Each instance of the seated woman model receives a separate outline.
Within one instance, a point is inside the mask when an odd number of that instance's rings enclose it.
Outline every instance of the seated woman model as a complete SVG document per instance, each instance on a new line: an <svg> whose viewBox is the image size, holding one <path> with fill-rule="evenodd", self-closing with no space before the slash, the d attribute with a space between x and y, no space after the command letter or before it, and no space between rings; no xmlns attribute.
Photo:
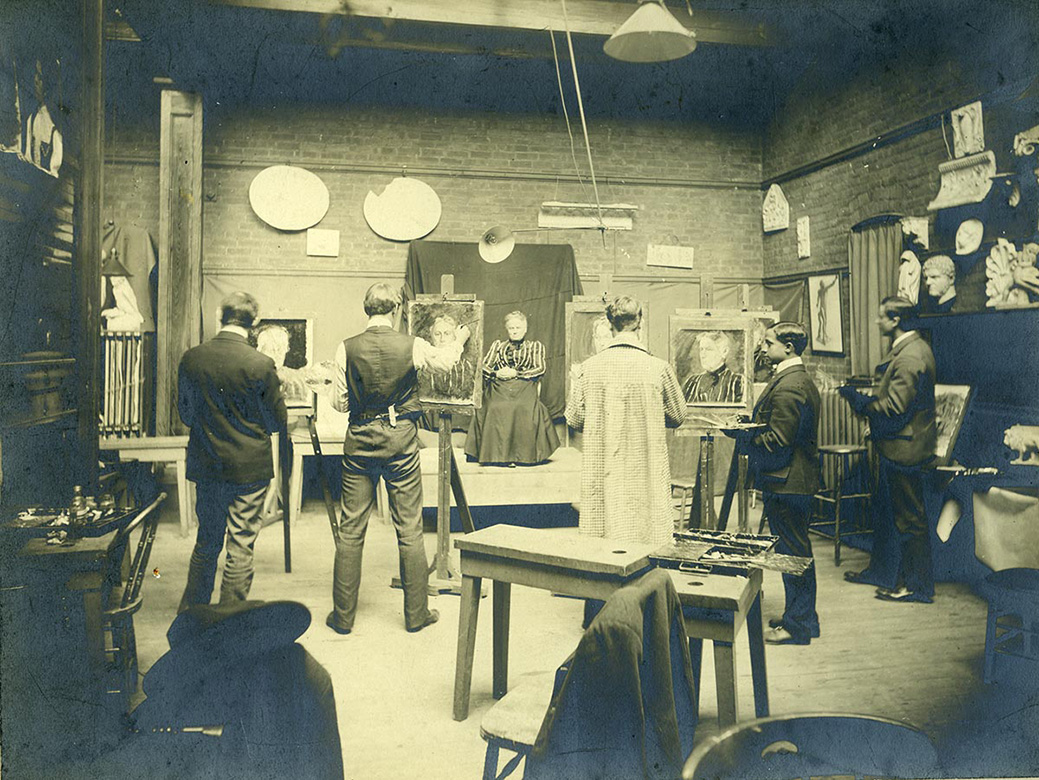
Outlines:
<svg viewBox="0 0 1039 780"><path fill-rule="evenodd" d="M559 440L546 408L539 398L539 381L545 370L545 348L541 342L526 339L527 318L521 311L514 311L505 316L504 322L508 340L494 340L483 363L484 391L482 406L478 411L469 430L465 448L467 457L483 464L530 465L544 462L559 446Z"/></svg>

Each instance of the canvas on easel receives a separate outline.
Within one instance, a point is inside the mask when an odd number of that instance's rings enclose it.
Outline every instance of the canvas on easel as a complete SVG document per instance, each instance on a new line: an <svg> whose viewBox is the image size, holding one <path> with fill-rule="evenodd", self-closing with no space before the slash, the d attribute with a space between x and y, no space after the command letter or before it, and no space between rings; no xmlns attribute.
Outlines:
<svg viewBox="0 0 1039 780"><path fill-rule="evenodd" d="M571 382L575 368L590 357L600 352L608 346L612 339L612 331L606 315L606 304L601 297L587 296L575 296L573 301L565 303L565 317L566 339L565 351L566 381L566 394L569 399ZM642 324L638 332L640 342L647 346L647 315L645 303L643 306Z"/></svg>
<svg viewBox="0 0 1039 780"><path fill-rule="evenodd" d="M737 415L750 413L753 403L753 323L745 317L719 317L709 313L702 316L670 316L669 321L669 361L680 383L687 406L687 421L683 429L694 431L723 427Z"/></svg>
<svg viewBox="0 0 1039 780"><path fill-rule="evenodd" d="M408 303L408 328L411 335L421 337L436 347L451 343L456 337L457 328L465 324L471 331L458 362L448 371L428 369L419 372L419 398L426 410L445 409L451 411L479 409L482 398L483 314L483 301L458 299L465 296L424 295Z"/></svg>

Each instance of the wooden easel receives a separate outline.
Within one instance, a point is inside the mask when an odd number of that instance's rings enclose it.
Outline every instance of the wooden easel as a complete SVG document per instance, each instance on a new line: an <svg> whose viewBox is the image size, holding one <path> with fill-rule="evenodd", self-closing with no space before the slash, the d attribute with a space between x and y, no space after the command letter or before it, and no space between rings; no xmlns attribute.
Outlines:
<svg viewBox="0 0 1039 780"><path fill-rule="evenodd" d="M714 472L713 468L715 431L711 429L700 435L700 447L697 470L696 486L690 508L690 516L683 519L687 527L725 531L734 495L739 497L737 507L739 532L746 532L749 521L749 504L746 486L748 466L748 458L734 450L731 462L720 512L716 513L714 507ZM701 277L701 308L709 312L713 303L713 276L704 273ZM742 311L746 311L750 285L742 284L737 289L737 306Z"/></svg>
<svg viewBox="0 0 1039 780"><path fill-rule="evenodd" d="M438 452L437 504L437 548L429 569L431 575L435 573L435 578L430 584L430 594L447 593L461 595L461 575L451 562L450 551L450 514L451 496L454 495L464 533L471 533L475 528L451 444L452 413L465 408L453 405L437 404L424 404L424 410L437 412ZM446 274L441 276L441 294L419 295L418 300L435 301L475 301L475 294L454 294L454 275ZM393 587L400 587L400 578L393 578Z"/></svg>

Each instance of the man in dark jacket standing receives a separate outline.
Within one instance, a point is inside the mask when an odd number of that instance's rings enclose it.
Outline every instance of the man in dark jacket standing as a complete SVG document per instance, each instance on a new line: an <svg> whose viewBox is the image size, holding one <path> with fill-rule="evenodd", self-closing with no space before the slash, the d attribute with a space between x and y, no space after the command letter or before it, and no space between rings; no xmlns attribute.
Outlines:
<svg viewBox="0 0 1039 780"><path fill-rule="evenodd" d="M364 540L380 477L385 481L391 515L398 541L400 574L404 595L405 628L413 633L438 621L439 613L428 608L428 567L422 534L421 515L423 503L417 422L423 413L417 393L419 369L449 370L459 360L470 330L464 326L456 328L455 340L436 348L423 339L396 332L393 319L401 303L400 289L381 283L373 285L365 295L364 310L370 319L364 332L342 342L336 353L331 402L336 410L349 415L342 466L341 520L337 533L333 580L333 608L325 623L335 632L346 635L352 630L358 601Z"/></svg>
<svg viewBox="0 0 1039 780"><path fill-rule="evenodd" d="M220 590L221 604L247 599L253 576L253 547L261 526L261 513L265 491L274 474L270 433L287 430L286 409L273 360L255 350L247 341L248 329L258 322L258 304L252 296L238 291L223 299L217 314L222 327L213 339L187 351L181 359L178 378L178 408L181 419L190 429L187 453L187 478L197 483L196 511L199 523L196 543L191 558L187 583L178 612L196 604L210 603L219 555L227 538L227 554Z"/></svg>
<svg viewBox="0 0 1039 780"><path fill-rule="evenodd" d="M783 554L812 558L809 530L812 499L820 484L817 442L817 424L821 397L800 357L809 342L805 327L795 322L779 322L767 330L764 340L764 352L776 371L756 404L752 420L767 427L755 434L745 449L750 457L756 485L763 493L764 512L772 533L780 537L775 550ZM784 574L785 608L782 617L769 622L773 629L764 637L768 643L806 645L820 633L816 602L816 572L814 564L801 576Z"/></svg>
<svg viewBox="0 0 1039 780"><path fill-rule="evenodd" d="M842 387L840 391L857 413L865 415L869 421L871 438L879 455L878 481L873 500L874 521L873 548L869 566L863 572L847 572L844 577L851 582L876 585L878 598L891 601L931 603L934 592L929 525L924 502L924 469L934 458L937 439L934 390L936 378L935 361L930 347L915 330L907 330L902 323L914 310L914 304L904 298L888 297L880 305L878 322L882 335L892 337L891 352L877 369L882 376L872 395L866 395L850 387Z"/></svg>

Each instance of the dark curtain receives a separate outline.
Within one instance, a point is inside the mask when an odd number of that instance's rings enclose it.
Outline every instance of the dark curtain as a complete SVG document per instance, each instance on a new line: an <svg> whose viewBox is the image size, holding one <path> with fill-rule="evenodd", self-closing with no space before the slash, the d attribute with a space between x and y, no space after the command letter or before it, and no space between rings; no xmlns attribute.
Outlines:
<svg viewBox="0 0 1039 780"><path fill-rule="evenodd" d="M898 216L887 215L864 221L853 227L849 239L849 266L851 301L851 342L852 372L856 375L870 375L887 350L875 321L879 304L885 297L895 294L897 287L899 260L902 243L902 232Z"/></svg>
<svg viewBox="0 0 1039 780"><path fill-rule="evenodd" d="M767 281L763 283L765 304L772 307L778 313L780 321L798 322L807 325L804 302L806 283L806 278L793 281L772 283Z"/></svg>
<svg viewBox="0 0 1039 780"><path fill-rule="evenodd" d="M553 418L562 416L565 408L565 304L582 291L572 247L568 245L516 245L514 252L502 262L493 264L482 261L475 243L416 241L410 244L404 289L405 300L409 300L420 294L439 294L442 274L454 274L456 294L471 293L484 302L484 342L487 346L495 339L506 338L503 322L504 315L514 310L524 311L528 319L528 338L542 342L546 349L546 372L542 380L541 399Z"/></svg>

